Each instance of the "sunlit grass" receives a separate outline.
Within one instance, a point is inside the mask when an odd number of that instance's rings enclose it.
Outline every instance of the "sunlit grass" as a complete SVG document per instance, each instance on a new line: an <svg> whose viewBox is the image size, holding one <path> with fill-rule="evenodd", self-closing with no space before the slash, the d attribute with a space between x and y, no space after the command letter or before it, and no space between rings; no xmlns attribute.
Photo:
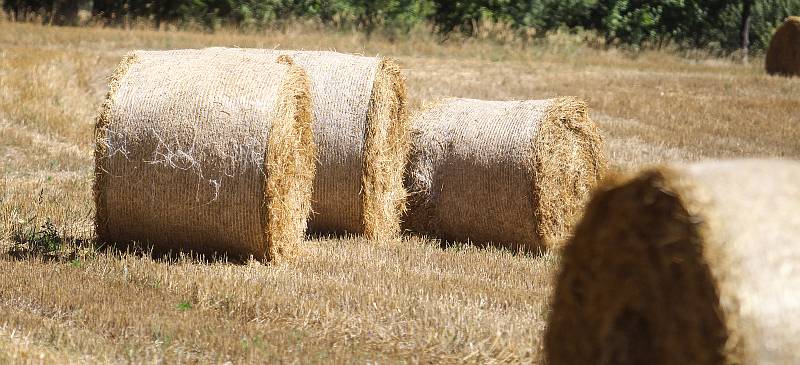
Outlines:
<svg viewBox="0 0 800 365"><path fill-rule="evenodd" d="M686 58L667 52L630 53L586 47L572 36L557 34L524 48L485 41L445 42L418 34L397 42L345 32L333 33L297 27L283 32L247 34L225 31L214 34L92 28L58 28L0 22L0 239L4 250L41 243L48 247L58 237L59 249L47 254L4 255L0 261L0 361L112 362L207 361L396 362L400 360L443 363L538 362L557 252L538 257L460 245L443 251L435 240L411 237L398 246L377 245L355 238L309 240L310 254L289 266L233 265L222 261L204 262L190 256L167 262L128 252L105 251L92 246L92 128L108 75L124 53L134 49L189 48L221 46L327 49L397 57L408 78L410 102L414 108L439 97L456 96L489 99L525 99L572 95L587 99L594 118L603 129L612 163L619 169L661 162L737 156L800 156L800 80L766 76L758 59L746 66L727 59Z"/></svg>

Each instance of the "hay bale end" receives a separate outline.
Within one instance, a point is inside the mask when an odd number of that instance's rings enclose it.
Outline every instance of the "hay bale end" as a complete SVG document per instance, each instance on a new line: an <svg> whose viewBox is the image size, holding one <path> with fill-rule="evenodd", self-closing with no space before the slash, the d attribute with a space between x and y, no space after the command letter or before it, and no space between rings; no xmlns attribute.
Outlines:
<svg viewBox="0 0 800 365"><path fill-rule="evenodd" d="M565 247L545 338L545 350L548 363L556 364L800 364L800 291L800 184L800 162L768 160L741 160L652 168L631 177L609 182L594 196L570 243Z"/></svg>

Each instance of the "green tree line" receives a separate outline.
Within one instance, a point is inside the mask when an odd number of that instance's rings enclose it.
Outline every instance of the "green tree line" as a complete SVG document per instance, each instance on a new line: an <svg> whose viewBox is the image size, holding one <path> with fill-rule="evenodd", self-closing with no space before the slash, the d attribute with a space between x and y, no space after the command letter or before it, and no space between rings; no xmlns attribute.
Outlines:
<svg viewBox="0 0 800 365"><path fill-rule="evenodd" d="M306 19L328 27L356 29L369 33L380 31L396 36L401 35L420 25L431 25L436 32L444 36L455 34L474 36L481 32L481 28L493 24L504 24L512 32L542 36L554 30L581 30L594 31L610 45L615 44L636 47L657 47L669 44L692 48L713 48L725 51L762 49L766 47L773 31L787 16L800 14L800 0L478 0L447 1L441 0L127 0L0 0L7 15L15 19L29 19L32 13L45 21L57 24L75 24L79 9L110 25L119 24L133 19L149 21L157 28L166 23L179 26L198 25L210 30L226 25L249 29L280 28L293 21Z"/></svg>

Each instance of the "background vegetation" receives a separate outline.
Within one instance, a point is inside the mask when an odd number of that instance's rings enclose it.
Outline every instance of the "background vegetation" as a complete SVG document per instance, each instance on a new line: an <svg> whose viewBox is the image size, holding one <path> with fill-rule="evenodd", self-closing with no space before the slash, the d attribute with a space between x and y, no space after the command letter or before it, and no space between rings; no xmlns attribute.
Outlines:
<svg viewBox="0 0 800 365"><path fill-rule="evenodd" d="M487 37L502 41L512 39L526 42L556 30L594 33L604 46L614 45L637 48L659 48L669 45L684 48L705 48L725 53L742 50L759 51L766 47L775 27L789 15L800 14L800 0L465 0L459 1L435 0L106 0L0 0L8 18L16 20L33 20L53 24L79 24L91 21L105 25L130 27L133 22L161 29L167 26L215 31L222 27L234 27L246 31L284 28L291 22L301 21L333 29L354 29L369 34L378 31L395 38L418 28L434 32L444 40L454 36Z"/></svg>

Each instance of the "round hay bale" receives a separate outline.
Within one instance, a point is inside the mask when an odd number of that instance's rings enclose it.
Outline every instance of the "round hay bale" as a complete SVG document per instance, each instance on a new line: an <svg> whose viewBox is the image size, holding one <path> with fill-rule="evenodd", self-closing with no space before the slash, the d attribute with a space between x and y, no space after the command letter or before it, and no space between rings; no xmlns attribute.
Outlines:
<svg viewBox="0 0 800 365"><path fill-rule="evenodd" d="M574 219L605 170L606 161L602 151L602 140L595 125L589 117L586 104L573 98L532 101L484 101L468 99L448 99L427 108L412 118L412 148L406 182L410 195L406 223L409 230L457 241L470 240L477 243L493 243L514 249L534 251L556 244L567 235Z"/></svg>
<svg viewBox="0 0 800 365"><path fill-rule="evenodd" d="M545 340L547 363L557 364L796 364L800 362L800 238L800 163L774 160L742 160L656 168L644 171L632 178L611 182L594 196L570 243L565 247Z"/></svg>
<svg viewBox="0 0 800 365"><path fill-rule="evenodd" d="M318 158L312 201L313 214L309 224L310 231L323 234L363 234L370 239L379 240L392 239L400 234L400 218L405 209L406 192L403 185L403 175L410 142L409 137L405 81L397 64L391 59L367 57L324 51L293 51L250 49L231 49L256 57L288 57L307 72L311 81L313 99L314 135Z"/></svg>
<svg viewBox="0 0 800 365"><path fill-rule="evenodd" d="M214 50L182 50L159 52L135 52L125 58L112 76L108 93L96 125L95 176L96 229L99 241L111 243L139 242L151 246L158 252L190 250L202 253L223 253L231 257L253 256L261 260L284 260L295 254L302 242L310 207L311 186L315 169L312 127L310 83L304 71L297 67L255 57Z"/></svg>
<svg viewBox="0 0 800 365"><path fill-rule="evenodd" d="M777 28L770 42L765 61L766 70L769 74L773 74L789 76L800 76L800 17L794 16L787 18L783 24Z"/></svg>

